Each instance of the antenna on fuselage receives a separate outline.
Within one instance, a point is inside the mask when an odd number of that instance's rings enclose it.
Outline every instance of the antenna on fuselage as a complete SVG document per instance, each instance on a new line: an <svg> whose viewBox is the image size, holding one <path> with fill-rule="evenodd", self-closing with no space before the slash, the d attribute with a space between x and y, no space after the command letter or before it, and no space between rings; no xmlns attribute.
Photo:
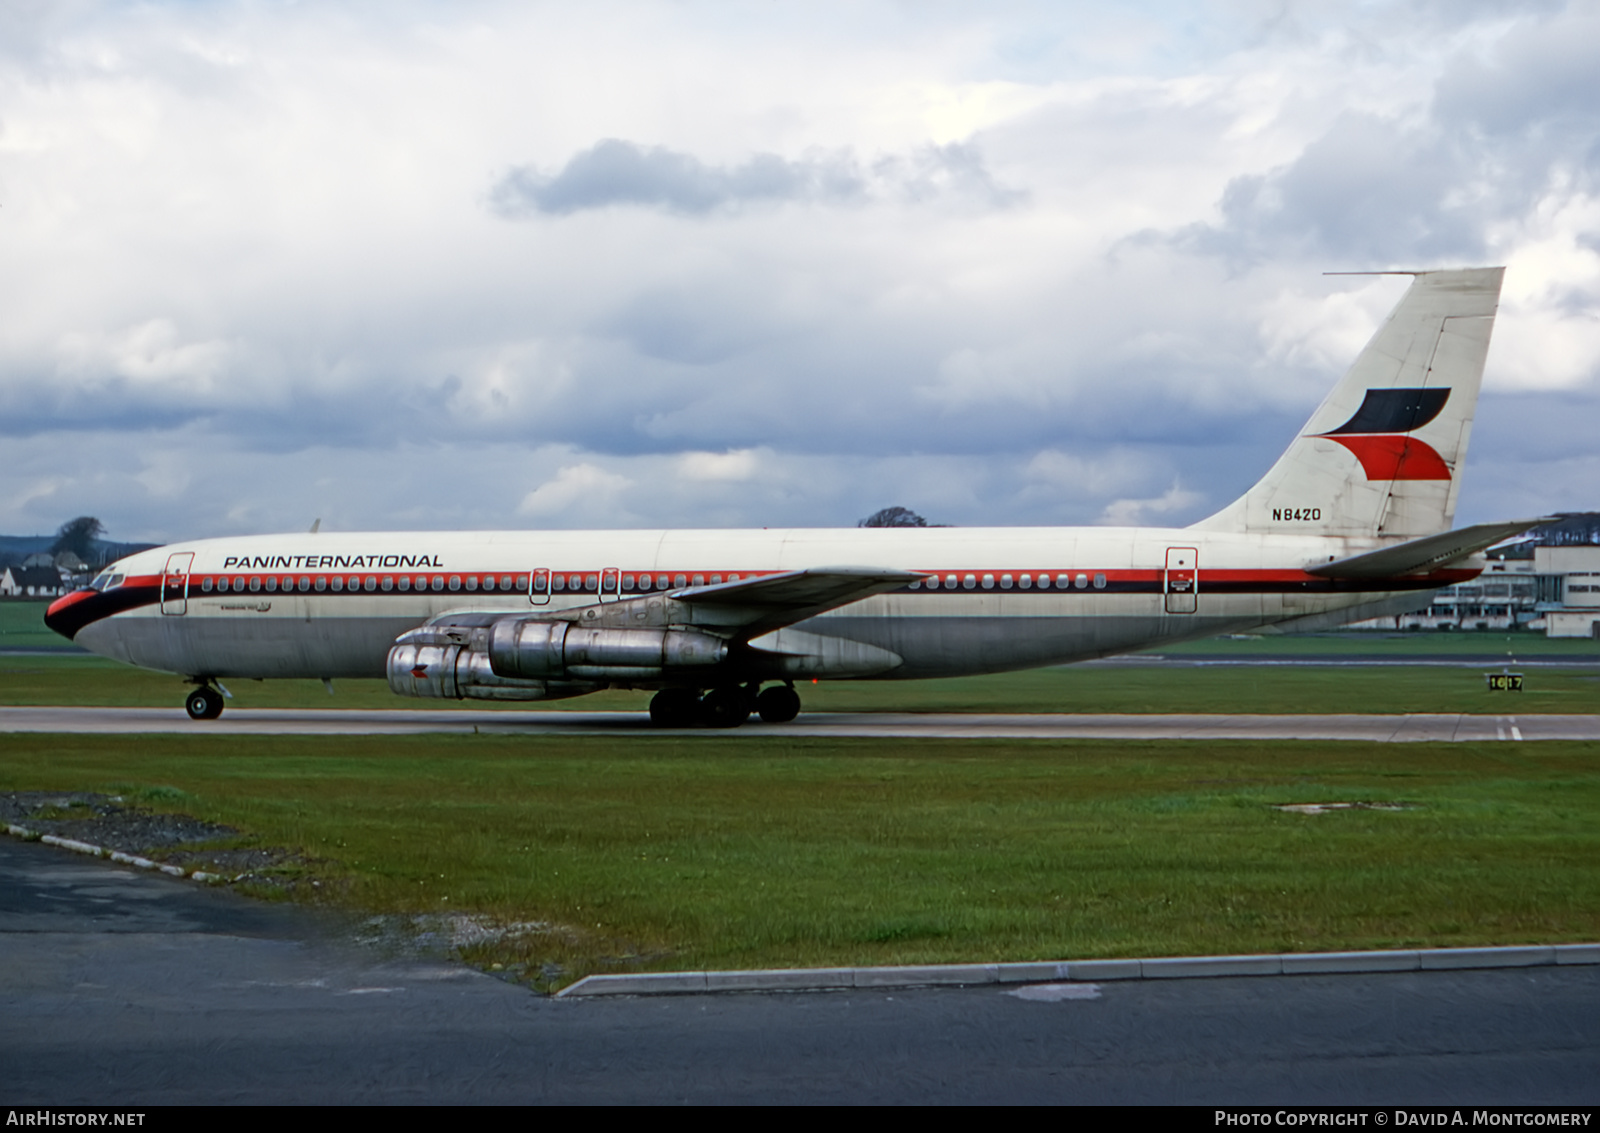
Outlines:
<svg viewBox="0 0 1600 1133"><path fill-rule="evenodd" d="M320 517L317 517L313 522L309 529L309 533L314 534L318 533L320 525Z"/></svg>

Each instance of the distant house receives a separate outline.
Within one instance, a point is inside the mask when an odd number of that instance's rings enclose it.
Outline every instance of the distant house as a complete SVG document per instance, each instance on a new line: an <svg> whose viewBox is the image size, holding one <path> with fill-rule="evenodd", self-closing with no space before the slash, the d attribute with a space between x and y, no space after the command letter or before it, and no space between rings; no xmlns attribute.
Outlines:
<svg viewBox="0 0 1600 1133"><path fill-rule="evenodd" d="M67 585L60 571L51 566L40 566L26 567L10 566L0 573L0 595L16 597L55 597L67 592Z"/></svg>

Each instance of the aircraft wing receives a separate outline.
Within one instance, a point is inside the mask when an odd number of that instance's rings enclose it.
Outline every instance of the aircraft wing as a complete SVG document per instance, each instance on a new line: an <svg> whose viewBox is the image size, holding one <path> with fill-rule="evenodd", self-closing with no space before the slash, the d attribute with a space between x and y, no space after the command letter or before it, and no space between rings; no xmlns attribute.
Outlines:
<svg viewBox="0 0 1600 1133"><path fill-rule="evenodd" d="M1344 579L1372 579L1427 572L1485 549L1510 537L1552 520L1550 516L1536 519L1477 525L1429 536L1307 569L1307 573L1321 577Z"/></svg>
<svg viewBox="0 0 1600 1133"><path fill-rule="evenodd" d="M746 640L878 593L899 588L924 577L920 573L894 569L857 566L831 566L794 571L670 592L669 598L688 607L689 624L715 629L737 631L737 636Z"/></svg>

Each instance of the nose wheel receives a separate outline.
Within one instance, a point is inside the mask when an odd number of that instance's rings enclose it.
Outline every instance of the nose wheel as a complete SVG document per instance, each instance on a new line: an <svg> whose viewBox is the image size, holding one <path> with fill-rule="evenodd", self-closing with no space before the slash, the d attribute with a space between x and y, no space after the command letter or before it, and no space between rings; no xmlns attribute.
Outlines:
<svg viewBox="0 0 1600 1133"><path fill-rule="evenodd" d="M191 718L197 720L210 720L218 718L223 713L224 701L222 695L210 686L198 686L187 695L185 702L185 709Z"/></svg>

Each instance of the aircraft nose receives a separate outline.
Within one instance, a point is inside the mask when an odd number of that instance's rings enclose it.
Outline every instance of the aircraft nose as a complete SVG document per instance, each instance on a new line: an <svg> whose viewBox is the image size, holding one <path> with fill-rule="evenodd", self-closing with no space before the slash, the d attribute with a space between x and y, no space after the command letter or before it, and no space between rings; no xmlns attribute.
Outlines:
<svg viewBox="0 0 1600 1133"><path fill-rule="evenodd" d="M45 625L53 631L71 640L86 622L84 604L88 600L96 596L96 592L89 590L78 590L59 598L48 607L44 616Z"/></svg>

